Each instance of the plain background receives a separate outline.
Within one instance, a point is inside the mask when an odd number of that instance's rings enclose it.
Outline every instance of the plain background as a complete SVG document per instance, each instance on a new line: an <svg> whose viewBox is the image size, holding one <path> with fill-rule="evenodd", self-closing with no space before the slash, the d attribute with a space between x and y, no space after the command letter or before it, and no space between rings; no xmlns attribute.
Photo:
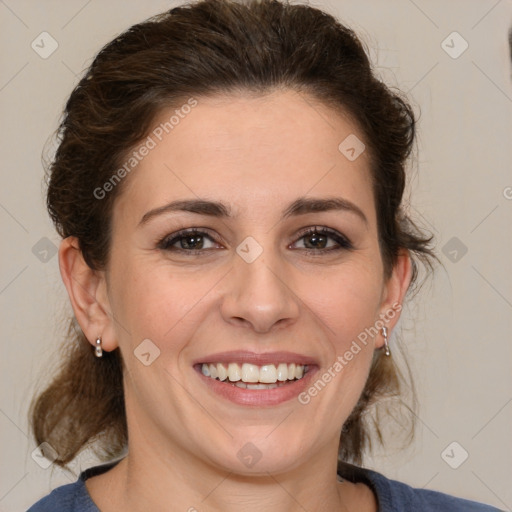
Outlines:
<svg viewBox="0 0 512 512"><path fill-rule="evenodd" d="M511 384L512 280L510 264L512 249L512 178L511 165L512 101L511 72L507 33L512 21L512 2L505 0L404 0L368 1L318 0L312 3L333 12L363 38L383 79L404 91L420 116L417 158L411 168L412 214L420 225L434 232L442 264L404 314L402 337L418 390L420 404L416 437L409 449L401 450L391 441L384 452L366 460L366 465L407 483L493 504L501 509L512 510L512 388ZM0 80L1 154L0 222L2 231L0 286L2 340L0 402L0 511L23 511L54 487L77 479L53 466L43 470L30 456L36 445L29 432L27 410L32 394L45 383L63 341L62 317L69 308L54 252L59 240L45 212L41 157L44 145L57 126L64 103L80 75L103 44L134 23L180 3L167 1L99 0L0 0L1 76ZM30 45L45 30L57 41L58 49L44 60ZM97 462L87 453L73 465L76 472Z"/></svg>

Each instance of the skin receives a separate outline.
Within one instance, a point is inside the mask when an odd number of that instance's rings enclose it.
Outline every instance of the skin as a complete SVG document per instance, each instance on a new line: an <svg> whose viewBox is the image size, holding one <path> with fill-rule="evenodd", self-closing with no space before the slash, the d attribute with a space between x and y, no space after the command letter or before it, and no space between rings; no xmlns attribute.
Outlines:
<svg viewBox="0 0 512 512"><path fill-rule="evenodd" d="M373 492L365 485L336 481L336 463L339 433L364 387L374 351L383 346L383 336L376 336L305 406L295 399L270 407L241 406L219 397L205 386L191 364L206 354L241 349L258 353L285 350L317 358L319 375L328 369L362 332L402 300L410 282L411 266L407 252L400 255L390 278L386 280L377 237L376 211L371 185L367 151L351 162L337 148L350 133L364 139L351 119L293 91L278 91L265 95L198 98L198 106L143 159L124 184L113 210L112 251L107 269L93 272L84 262L74 237L63 240L59 253L60 268L76 317L92 346L100 334L104 351L120 347L126 366L124 381L129 433L129 455L110 472L87 480L87 490L102 511L180 510L237 511L348 510L377 511ZM231 209L231 217L221 218L189 212L167 212L139 225L144 213L173 201L198 198L221 201ZM359 207L367 221L350 211L335 210L282 217L283 210L295 200L305 197L326 198L341 197ZM189 227L206 228L214 240L206 239L199 255L159 249L160 239ZM338 242L328 237L326 248L314 246L310 253L311 236L304 238L301 229L318 226L331 228L350 240L354 248L329 251ZM238 245L250 235L264 250L254 262L248 263L235 252ZM160 349L160 356L145 367L132 353L147 338ZM249 469L237 457L238 451L249 441L261 452L261 459ZM386 325L391 333L399 317L399 312ZM162 121L169 118L169 112L162 112Z"/></svg>

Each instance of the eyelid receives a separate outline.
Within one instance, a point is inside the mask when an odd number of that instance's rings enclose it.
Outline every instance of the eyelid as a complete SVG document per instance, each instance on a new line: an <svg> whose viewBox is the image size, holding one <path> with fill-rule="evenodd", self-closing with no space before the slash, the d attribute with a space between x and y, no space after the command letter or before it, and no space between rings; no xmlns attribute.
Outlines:
<svg viewBox="0 0 512 512"><path fill-rule="evenodd" d="M164 237L158 241L157 246L160 249L170 251L170 250L179 251L190 254L196 254L211 251L211 249L197 249L199 250L188 249L172 248L172 246L182 238L187 236L198 235L209 238L213 243L221 245L225 244L220 235L208 228L202 227L190 227L180 229ZM335 250L350 250L354 248L352 243L348 237L336 230L332 228L317 226L310 226L300 230L299 232L295 234L292 242L287 247L296 243L307 235L318 234L327 236L334 240L339 246L327 249L299 249L304 252L320 254Z"/></svg>
<svg viewBox="0 0 512 512"><path fill-rule="evenodd" d="M329 236L336 241L339 245L338 249L342 249L349 250L354 248L354 247L351 241L347 236L332 228L317 226L318 225L305 228L299 231L295 236L295 241L291 245L301 239L305 236L316 233ZM307 249L301 249L307 251L321 253L323 250ZM329 249L324 249L323 252L329 251Z"/></svg>
<svg viewBox="0 0 512 512"><path fill-rule="evenodd" d="M224 244L221 237L217 233L213 235L213 231L208 228L200 227L193 227L189 228L183 228L165 236L157 241L157 248L164 250L171 250L172 245L177 242L181 238L194 235L199 235L208 237L212 242L220 245ZM194 250L189 250L174 248L175 251L181 251L193 254ZM207 250L197 250L194 252L204 252Z"/></svg>

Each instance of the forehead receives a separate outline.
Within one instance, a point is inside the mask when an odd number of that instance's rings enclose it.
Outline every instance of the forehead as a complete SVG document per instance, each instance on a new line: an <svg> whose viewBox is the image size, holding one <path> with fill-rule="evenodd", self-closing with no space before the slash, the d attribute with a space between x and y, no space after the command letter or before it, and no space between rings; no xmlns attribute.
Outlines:
<svg viewBox="0 0 512 512"><path fill-rule="evenodd" d="M369 156L365 150L360 132L350 118L315 101L311 97L292 91L280 91L263 96L247 95L236 95L194 98L193 102L185 100L184 105L195 105L191 108L176 107L161 112L144 144L149 148L128 178L113 213L122 212L123 218L143 215L145 211L176 199L201 197L224 201L232 205L234 214L244 212L248 215L261 215L303 196L341 195L348 200L359 203L371 220L373 207L373 197L369 167Z"/></svg>

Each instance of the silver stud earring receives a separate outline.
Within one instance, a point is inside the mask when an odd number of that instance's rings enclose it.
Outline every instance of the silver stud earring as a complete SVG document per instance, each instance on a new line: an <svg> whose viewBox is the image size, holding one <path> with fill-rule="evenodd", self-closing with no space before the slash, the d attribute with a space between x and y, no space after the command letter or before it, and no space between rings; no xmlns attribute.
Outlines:
<svg viewBox="0 0 512 512"><path fill-rule="evenodd" d="M101 345L102 341L100 336L96 340L95 352L95 356L99 358L102 357L103 353L103 351Z"/></svg>
<svg viewBox="0 0 512 512"><path fill-rule="evenodd" d="M391 354L388 343L388 331L386 327L382 327L382 335L384 338L384 345L385 355L387 356L391 356Z"/></svg>

